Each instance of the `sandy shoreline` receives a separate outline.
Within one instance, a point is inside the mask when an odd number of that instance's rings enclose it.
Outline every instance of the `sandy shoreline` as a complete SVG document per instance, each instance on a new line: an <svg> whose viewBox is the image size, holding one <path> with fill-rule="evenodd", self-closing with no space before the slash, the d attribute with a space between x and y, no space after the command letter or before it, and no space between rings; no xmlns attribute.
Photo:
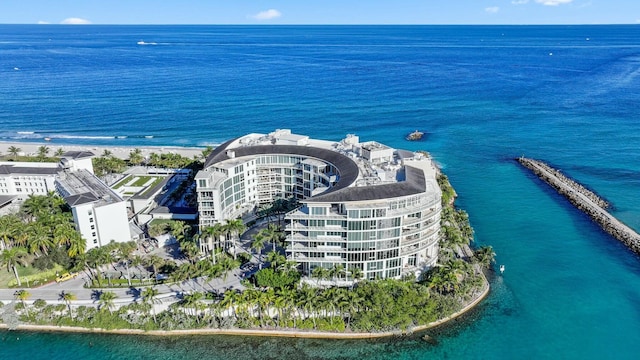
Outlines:
<svg viewBox="0 0 640 360"><path fill-rule="evenodd" d="M400 331L373 333L341 333L310 331L243 329L205 329L173 330L169 331L159 330L146 331L137 329L115 329L109 330L98 328L89 328L65 326L39 325L19 324L15 330L42 332L58 332L91 333L131 335L172 336L199 335L224 335L247 336L276 337L303 338L326 339L369 339L404 335L407 333ZM475 307L479 303L489 294L490 287L486 286L482 294L476 299L459 311L449 316L425 325L415 327L411 329L410 333L424 330L438 326L459 317ZM7 324L0 324L0 329L8 329Z"/></svg>
<svg viewBox="0 0 640 360"><path fill-rule="evenodd" d="M39 147L44 145L50 149L49 156L51 156L60 148L64 151L92 151L96 156L100 156L106 150L110 151L115 158L127 159L131 151L136 148L140 149L145 157L152 153L162 154L175 153L192 159L194 155L201 155L204 148L196 147L157 146L143 146L145 147L133 146L125 147L121 146L115 147L111 146L91 145L58 144L47 142L6 142L0 141L0 155L7 155L9 147L14 146L21 149L21 155L37 155Z"/></svg>

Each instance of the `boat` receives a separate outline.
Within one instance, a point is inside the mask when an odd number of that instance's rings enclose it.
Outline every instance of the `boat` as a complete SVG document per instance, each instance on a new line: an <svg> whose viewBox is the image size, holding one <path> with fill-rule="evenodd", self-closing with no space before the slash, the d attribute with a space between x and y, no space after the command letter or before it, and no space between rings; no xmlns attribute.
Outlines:
<svg viewBox="0 0 640 360"><path fill-rule="evenodd" d="M410 141L414 141L421 140L424 134L424 133L417 130L415 130L415 131L406 136L406 140Z"/></svg>
<svg viewBox="0 0 640 360"><path fill-rule="evenodd" d="M47 141L51 141L51 138L49 137L44 137L44 140Z"/></svg>
<svg viewBox="0 0 640 360"><path fill-rule="evenodd" d="M505 266L504 265L500 265L500 273L503 274L505 270Z"/></svg>

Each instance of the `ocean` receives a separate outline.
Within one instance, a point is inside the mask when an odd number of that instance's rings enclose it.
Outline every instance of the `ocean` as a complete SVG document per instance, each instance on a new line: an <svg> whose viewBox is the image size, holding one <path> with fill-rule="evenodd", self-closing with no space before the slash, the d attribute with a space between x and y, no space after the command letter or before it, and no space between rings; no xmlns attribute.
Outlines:
<svg viewBox="0 0 640 360"><path fill-rule="evenodd" d="M636 359L640 342L640 259L611 237L542 182L519 167L513 158L523 155L547 161L610 201L615 216L640 231L640 105L640 26L92 26L0 25L0 141L41 141L48 136L50 149L72 144L119 146L212 146L251 132L269 132L281 127L317 138L338 140L351 133L398 148L429 151L450 178L459 195L457 205L469 212L478 245L492 245L506 273L492 277L492 294L471 313L454 322L426 332L437 342L423 342L419 336L374 340L343 341L215 336L156 337L12 332L0 332L0 358L59 359L607 359ZM407 142L404 136L417 129L427 134L421 142Z"/></svg>

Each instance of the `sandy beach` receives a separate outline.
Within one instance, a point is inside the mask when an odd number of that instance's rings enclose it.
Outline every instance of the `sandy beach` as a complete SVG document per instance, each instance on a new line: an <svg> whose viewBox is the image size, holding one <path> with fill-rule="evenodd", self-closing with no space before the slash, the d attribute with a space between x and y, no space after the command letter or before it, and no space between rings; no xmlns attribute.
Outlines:
<svg viewBox="0 0 640 360"><path fill-rule="evenodd" d="M127 159L131 151L136 148L140 149L144 157L148 156L152 153L163 154L174 153L191 158L195 155L201 155L203 148L191 147L165 147L153 146L137 147L133 146L129 147L118 147L91 145L81 145L59 144L48 142L43 142L39 143L33 142L0 142L0 155L4 155L8 154L8 149L12 146L22 149L20 155L37 155L39 146L46 146L50 149L49 156L53 155L60 147L64 151L92 151L96 156L100 156L106 150L110 151L114 157L123 159Z"/></svg>

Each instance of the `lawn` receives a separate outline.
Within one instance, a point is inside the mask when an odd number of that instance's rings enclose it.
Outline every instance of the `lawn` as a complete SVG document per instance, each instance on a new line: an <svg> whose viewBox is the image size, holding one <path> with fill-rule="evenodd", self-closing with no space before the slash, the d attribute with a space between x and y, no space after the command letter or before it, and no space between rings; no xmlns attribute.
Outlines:
<svg viewBox="0 0 640 360"><path fill-rule="evenodd" d="M128 183L130 179L130 175L128 175L120 181L114 186L112 187L115 189L119 189L119 188L124 186Z"/></svg>

